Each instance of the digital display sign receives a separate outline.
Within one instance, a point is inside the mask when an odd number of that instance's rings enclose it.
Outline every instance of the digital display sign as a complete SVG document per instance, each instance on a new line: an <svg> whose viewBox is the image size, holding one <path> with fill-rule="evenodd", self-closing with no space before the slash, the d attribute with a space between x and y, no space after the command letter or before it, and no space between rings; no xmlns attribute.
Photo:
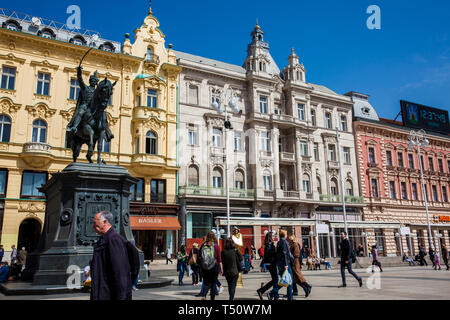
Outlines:
<svg viewBox="0 0 450 320"><path fill-rule="evenodd" d="M417 128L426 130L433 131L445 134L449 134L450 132L449 116L448 111L434 108L422 105L401 100L401 106L403 122L403 125L407 127Z"/></svg>

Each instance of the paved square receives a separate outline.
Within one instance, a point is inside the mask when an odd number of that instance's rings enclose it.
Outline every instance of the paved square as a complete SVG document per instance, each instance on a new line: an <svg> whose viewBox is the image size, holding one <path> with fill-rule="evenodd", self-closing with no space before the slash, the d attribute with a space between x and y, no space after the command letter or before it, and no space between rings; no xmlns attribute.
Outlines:
<svg viewBox="0 0 450 320"><path fill-rule="evenodd" d="M365 268L355 270L363 279L363 287L359 287L357 281L350 276L347 280L348 288L337 288L341 283L340 270L305 271L304 276L313 287L312 292L308 300L410 300L418 299L439 300L450 300L450 271L442 270L437 272L429 267L420 267L403 267L385 268L383 273L380 273L380 289L368 289L373 283L372 273L367 273ZM195 296L200 290L200 286L195 287L190 284L190 279L184 278L185 285L177 286L177 276L168 276L174 280L174 284L167 287L152 289L141 289L134 293L134 300L200 300L201 298ZM262 282L270 281L270 273L252 272L244 277L244 288L237 289L236 300L259 300L255 290L260 287ZM38 296L5 296L0 293L0 300L89 300L89 294L73 294ZM224 286L224 291L216 300L228 300L228 295L226 281L223 277L219 277ZM304 300L303 290L299 288L299 296L293 297L297 300ZM281 294L285 293L286 289L281 289Z"/></svg>

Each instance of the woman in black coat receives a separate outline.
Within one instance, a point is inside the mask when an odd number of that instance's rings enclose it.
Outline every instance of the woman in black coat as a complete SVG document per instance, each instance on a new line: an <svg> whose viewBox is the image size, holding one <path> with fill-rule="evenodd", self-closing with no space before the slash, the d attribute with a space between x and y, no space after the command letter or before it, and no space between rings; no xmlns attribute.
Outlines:
<svg viewBox="0 0 450 320"><path fill-rule="evenodd" d="M234 300L235 291L239 275L239 271L237 261L238 260L242 263L243 257L239 250L237 250L232 239L229 238L225 240L224 248L221 253L221 257L223 266L223 274L227 280L228 286L229 296L229 300Z"/></svg>
<svg viewBox="0 0 450 320"><path fill-rule="evenodd" d="M276 248L272 236L272 232L268 232L265 237L265 246L264 253L263 262L267 266L271 276L271 280L261 288L256 291L260 299L263 300L263 294L271 287L275 288L278 283L278 275L276 261Z"/></svg>

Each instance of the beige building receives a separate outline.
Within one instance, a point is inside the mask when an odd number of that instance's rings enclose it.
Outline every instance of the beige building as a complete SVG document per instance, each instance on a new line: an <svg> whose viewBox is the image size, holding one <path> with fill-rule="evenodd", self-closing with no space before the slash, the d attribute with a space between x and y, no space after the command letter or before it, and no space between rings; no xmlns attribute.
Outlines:
<svg viewBox="0 0 450 320"><path fill-rule="evenodd" d="M103 39L97 33L87 30L81 33L74 33L66 28L55 29L44 18L37 23L27 16L16 19L0 16L0 61L1 74L0 105L0 228L1 242L8 251L13 244L19 247L25 246L28 251L35 249L43 225L45 210L45 199L38 188L50 178L51 174L63 170L72 160L72 151L66 147L66 127L74 112L79 88L76 78L78 64L90 46L95 47L83 61L83 78L86 84L96 69L100 80L105 77L117 83L107 111L108 122L115 137L109 144L105 144L103 158L108 164L124 166L132 176L142 179L132 191L132 214L148 214L145 204L159 204L160 212L153 210L152 214L176 215L177 163L176 137L177 123L177 86L180 69L176 64L176 58L173 50L165 48L165 36L159 28L159 23L150 10L142 25L136 29L133 44L127 35L123 44ZM171 239L167 245L173 246L176 236L174 230L166 230L164 225L139 225L139 220L132 221L136 237L142 247L155 246L157 235L161 240ZM78 159L84 163L87 150L86 145Z"/></svg>

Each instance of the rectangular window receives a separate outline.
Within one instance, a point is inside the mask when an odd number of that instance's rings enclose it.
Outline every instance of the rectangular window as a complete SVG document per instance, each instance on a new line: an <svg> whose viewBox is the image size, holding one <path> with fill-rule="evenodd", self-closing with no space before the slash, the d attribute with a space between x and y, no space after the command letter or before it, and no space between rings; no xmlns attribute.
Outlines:
<svg viewBox="0 0 450 320"><path fill-rule="evenodd" d="M438 202L439 201L438 198L437 189L436 185L432 185L432 192L433 200L434 202Z"/></svg>
<svg viewBox="0 0 450 320"><path fill-rule="evenodd" d="M315 161L320 161L319 156L319 148L318 143L314 143L314 157Z"/></svg>
<svg viewBox="0 0 450 320"><path fill-rule="evenodd" d="M221 147L222 145L222 130L218 129L219 128L214 128L213 131L212 142L214 147Z"/></svg>
<svg viewBox="0 0 450 320"><path fill-rule="evenodd" d="M70 90L69 99L73 100L77 100L79 95L80 89L77 79L71 79L70 84Z"/></svg>
<svg viewBox="0 0 450 320"><path fill-rule="evenodd" d="M260 113L262 113L267 114L268 112L268 108L267 99L268 101L267 97L261 96L260 99Z"/></svg>
<svg viewBox="0 0 450 320"><path fill-rule="evenodd" d="M418 199L418 194L417 185L416 183L412 183L412 189L413 199L417 201Z"/></svg>
<svg viewBox="0 0 450 320"><path fill-rule="evenodd" d="M298 104L298 116L299 120L305 120L305 108L303 104Z"/></svg>
<svg viewBox="0 0 450 320"><path fill-rule="evenodd" d="M213 227L212 218L211 214L197 213L189 213L188 216L188 225L191 225L191 228L188 228L187 233L188 231L188 238L197 239L202 239ZM190 231L191 229L192 231L191 235L189 235Z"/></svg>
<svg viewBox="0 0 450 320"><path fill-rule="evenodd" d="M266 175L268 176L263 176L263 178L264 190L269 191L273 190L272 189L271 182L271 176L270 176Z"/></svg>
<svg viewBox="0 0 450 320"><path fill-rule="evenodd" d="M406 200L408 199L407 195L407 191L406 182L401 182L401 187L402 199Z"/></svg>
<svg viewBox="0 0 450 320"><path fill-rule="evenodd" d="M130 189L131 194L130 197L130 201L136 201L143 202L144 200L144 186L145 184L144 179L139 179L138 183L137 184L133 184Z"/></svg>
<svg viewBox="0 0 450 320"><path fill-rule="evenodd" d="M372 196L375 198L378 198L378 189L377 180L375 179L371 179L372 192Z"/></svg>
<svg viewBox="0 0 450 320"><path fill-rule="evenodd" d="M387 152L386 150L386 154L387 164L389 166L393 166L392 155L392 153L389 149Z"/></svg>
<svg viewBox="0 0 450 320"><path fill-rule="evenodd" d="M24 171L26 172L23 172L22 181L22 187L21 196L24 197L45 197L45 194L39 192L38 188L39 188L46 183L47 179L47 173L43 173L31 172Z"/></svg>
<svg viewBox="0 0 450 320"><path fill-rule="evenodd" d="M428 158L429 169L430 171L434 171L434 165L433 158L431 157Z"/></svg>
<svg viewBox="0 0 450 320"><path fill-rule="evenodd" d="M158 203L165 203L166 201L166 181L164 180L157 180L155 179L151 181L151 202Z"/></svg>
<svg viewBox="0 0 450 320"><path fill-rule="evenodd" d="M6 187L7 183L8 171L5 169L0 169L0 195L1 197L5 197L6 195Z"/></svg>
<svg viewBox="0 0 450 320"><path fill-rule="evenodd" d="M347 131L347 117L345 116L341 116L341 130L345 132Z"/></svg>
<svg viewBox="0 0 450 320"><path fill-rule="evenodd" d="M50 81L50 74L39 72L38 75L37 85L37 89L36 93L40 95L49 95Z"/></svg>
<svg viewBox="0 0 450 320"><path fill-rule="evenodd" d="M242 133L240 132L235 132L234 139L234 150L237 151L242 151Z"/></svg>
<svg viewBox="0 0 450 320"><path fill-rule="evenodd" d="M414 165L413 154L408 154L408 164L410 169L414 169Z"/></svg>
<svg viewBox="0 0 450 320"><path fill-rule="evenodd" d="M306 140L301 140L300 143L300 147L301 155L303 156L307 156L309 155L308 150L308 145Z"/></svg>
<svg viewBox="0 0 450 320"><path fill-rule="evenodd" d="M442 192L443 198L443 202L448 202L448 197L447 190L446 186L442 186Z"/></svg>
<svg viewBox="0 0 450 320"><path fill-rule="evenodd" d="M195 127L194 126L190 126L188 130L188 144L191 145L197 145L197 131Z"/></svg>
<svg viewBox="0 0 450 320"><path fill-rule="evenodd" d="M213 187L216 188L222 188L222 177L220 176L213 176Z"/></svg>
<svg viewBox="0 0 450 320"><path fill-rule="evenodd" d="M14 68L3 66L2 68L1 87L2 89L13 90L14 90L15 86L16 68Z"/></svg>
<svg viewBox="0 0 450 320"><path fill-rule="evenodd" d="M280 115L281 113L281 108L280 104L275 104L274 109L274 114Z"/></svg>
<svg viewBox="0 0 450 320"><path fill-rule="evenodd" d="M368 148L369 153L368 157L369 155L369 162L370 164L374 164L376 163L375 152L374 148L370 147L371 148Z"/></svg>
<svg viewBox="0 0 450 320"><path fill-rule="evenodd" d="M190 85L189 88L189 104L192 104L197 105L198 103L198 87L193 85Z"/></svg>
<svg viewBox="0 0 450 320"><path fill-rule="evenodd" d="M390 187L391 199L396 199L395 183L394 181L390 181L389 183Z"/></svg>
<svg viewBox="0 0 450 320"><path fill-rule="evenodd" d="M308 194L312 193L311 192L310 180L305 180L301 181L303 182L303 191L307 193Z"/></svg>
<svg viewBox="0 0 450 320"><path fill-rule="evenodd" d="M328 145L328 160L331 161L336 161L335 146L333 145Z"/></svg>
<svg viewBox="0 0 450 320"><path fill-rule="evenodd" d="M344 163L345 164L349 165L350 164L351 164L350 152L350 148L348 147L343 147Z"/></svg>
<svg viewBox="0 0 450 320"><path fill-rule="evenodd" d="M270 151L270 142L269 133L266 131L262 131L261 134L261 150L264 151Z"/></svg>
<svg viewBox="0 0 450 320"><path fill-rule="evenodd" d="M404 166L403 158L403 154L402 152L398 152L397 154L398 166L399 167L403 168Z"/></svg>
<svg viewBox="0 0 450 320"><path fill-rule="evenodd" d="M442 159L438 159L438 162L439 172L443 173L444 171L443 161Z"/></svg>
<svg viewBox="0 0 450 320"><path fill-rule="evenodd" d="M157 99L158 97L157 92L156 90L148 89L147 94L147 107L153 108L157 108Z"/></svg>
<svg viewBox="0 0 450 320"><path fill-rule="evenodd" d="M332 129L332 127L331 114L327 112L326 114L325 112L325 124L326 128L331 129Z"/></svg>
<svg viewBox="0 0 450 320"><path fill-rule="evenodd" d="M315 110L311 110L311 125L315 127L316 125L316 114Z"/></svg>

